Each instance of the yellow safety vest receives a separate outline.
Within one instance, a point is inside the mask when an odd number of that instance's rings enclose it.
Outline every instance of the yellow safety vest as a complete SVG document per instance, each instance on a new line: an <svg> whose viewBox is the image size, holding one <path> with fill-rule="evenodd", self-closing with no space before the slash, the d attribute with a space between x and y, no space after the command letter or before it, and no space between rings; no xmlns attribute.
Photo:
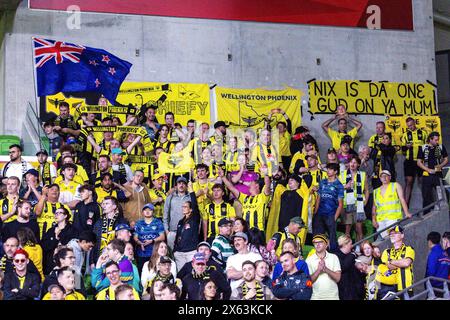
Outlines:
<svg viewBox="0 0 450 320"><path fill-rule="evenodd" d="M399 197L395 189L395 183L391 182L387 188L383 197L381 194L381 187L374 190L374 201L376 208L376 221L391 220L395 220L402 219L402 209Z"/></svg>

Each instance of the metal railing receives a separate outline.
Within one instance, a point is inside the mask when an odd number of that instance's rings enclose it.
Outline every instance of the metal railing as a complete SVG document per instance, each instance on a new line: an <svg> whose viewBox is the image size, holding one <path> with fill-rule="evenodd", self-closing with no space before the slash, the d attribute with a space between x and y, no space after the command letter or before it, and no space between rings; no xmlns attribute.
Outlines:
<svg viewBox="0 0 450 320"><path fill-rule="evenodd" d="M449 288L450 280L431 276L415 283L411 286L405 289L394 294L390 294L381 300L393 300L402 296L403 295L404 300L418 300L424 297L428 299L434 299L438 298L435 293L442 293L442 299L450 300L450 295ZM425 284L425 290L415 295L410 296L409 292L412 292L413 288L419 286ZM437 288L432 286L431 280L443 283L443 289Z"/></svg>
<svg viewBox="0 0 450 320"><path fill-rule="evenodd" d="M441 202L447 203L445 189L442 180L440 180L440 185L438 188L441 190L436 190L438 199L434 202L414 213L413 213L411 218L404 218L378 231L354 243L353 246L355 247L365 241L378 236L379 235L383 232L403 223L406 221L411 221L414 217L418 217L420 220L423 219L423 213L429 209L433 209L435 205L439 205L439 207Z"/></svg>

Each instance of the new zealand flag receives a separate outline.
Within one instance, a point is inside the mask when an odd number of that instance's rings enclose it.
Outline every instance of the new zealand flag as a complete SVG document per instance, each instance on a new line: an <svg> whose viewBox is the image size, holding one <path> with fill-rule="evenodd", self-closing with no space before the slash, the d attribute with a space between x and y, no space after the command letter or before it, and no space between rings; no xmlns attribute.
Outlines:
<svg viewBox="0 0 450 320"><path fill-rule="evenodd" d="M132 64L113 55L105 50L52 40L33 38L37 86L37 90L38 96L42 96L55 94L59 92L68 92L89 91L98 92L102 94L114 105L121 84L130 71Z"/></svg>

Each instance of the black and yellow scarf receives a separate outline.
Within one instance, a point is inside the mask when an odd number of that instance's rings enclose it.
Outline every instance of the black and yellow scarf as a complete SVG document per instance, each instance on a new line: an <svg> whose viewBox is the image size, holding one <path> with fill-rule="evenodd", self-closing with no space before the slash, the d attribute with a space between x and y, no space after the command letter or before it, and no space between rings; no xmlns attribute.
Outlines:
<svg viewBox="0 0 450 320"><path fill-rule="evenodd" d="M258 281L255 281L256 287L255 285L256 293L256 294L254 298L251 299L258 300L264 300L264 293L262 287ZM242 295L244 298L247 294L249 290L248 286L246 282L244 282L242 286Z"/></svg>
<svg viewBox="0 0 450 320"><path fill-rule="evenodd" d="M41 171L40 176L42 183L43 186L48 185L50 185L52 182L50 168L50 164L47 162L43 164L42 173Z"/></svg>

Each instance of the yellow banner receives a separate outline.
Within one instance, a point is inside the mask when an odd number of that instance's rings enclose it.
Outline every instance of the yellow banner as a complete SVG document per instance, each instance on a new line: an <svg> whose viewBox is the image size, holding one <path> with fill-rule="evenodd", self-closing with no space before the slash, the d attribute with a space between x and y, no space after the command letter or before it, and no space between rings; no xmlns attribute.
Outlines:
<svg viewBox="0 0 450 320"><path fill-rule="evenodd" d="M347 113L366 114L389 115L434 115L438 114L436 102L436 89L431 83L404 83L382 82L360 81L340 80L336 81L313 81L308 82L310 109L311 113L335 113L337 106L344 105L347 109Z"/></svg>
<svg viewBox="0 0 450 320"><path fill-rule="evenodd" d="M434 131L438 132L441 136L441 141L442 143L441 122L439 116L409 116L387 116L385 122L387 131L392 132L393 140L393 145L401 145L401 140L402 135L406 132L407 128L406 123L406 119L409 117L413 118L416 122L416 127L419 129L425 130L428 134Z"/></svg>
<svg viewBox="0 0 450 320"><path fill-rule="evenodd" d="M297 127L301 125L301 110L300 108L302 93L299 89L287 88L280 90L248 89L239 89L216 87L215 91L217 104L218 115L217 119L222 120L228 123L233 127L251 127L257 129L263 127L271 110L278 109L284 110L292 123L293 131ZM285 121L281 113L273 113L270 123L273 128L278 121Z"/></svg>
<svg viewBox="0 0 450 320"><path fill-rule="evenodd" d="M144 105L148 106L153 105L157 106L156 115L159 123L165 123L164 115L168 112L173 112L175 116L175 123L179 122L182 126L186 126L188 120L193 119L202 122L210 123L210 105L209 86L206 84L198 84L184 83L170 84L146 82L123 82L116 100L123 105L131 104L137 107Z"/></svg>
<svg viewBox="0 0 450 320"><path fill-rule="evenodd" d="M126 122L126 114L137 114L143 104L147 106L153 105L157 106L156 115L159 123L165 123L164 116L166 112L173 112L175 116L175 121L185 126L190 119L194 119L200 122L205 122L210 123L210 105L209 86L205 84L179 83L175 84L144 82L123 82L116 100L126 107L113 106L108 103L108 106L90 105L86 105L86 99L80 98L67 97L62 93L46 96L46 102L45 111L48 113L52 112L59 115L58 104L61 100L69 103L70 107L70 113L76 116L82 112L93 113L98 113L118 116L122 122Z"/></svg>
<svg viewBox="0 0 450 320"><path fill-rule="evenodd" d="M190 155L190 151L187 147L181 151L176 153L171 153L171 154L163 152L159 155L158 160L158 167L162 173L171 173L182 174L190 171L194 166L194 161Z"/></svg>

